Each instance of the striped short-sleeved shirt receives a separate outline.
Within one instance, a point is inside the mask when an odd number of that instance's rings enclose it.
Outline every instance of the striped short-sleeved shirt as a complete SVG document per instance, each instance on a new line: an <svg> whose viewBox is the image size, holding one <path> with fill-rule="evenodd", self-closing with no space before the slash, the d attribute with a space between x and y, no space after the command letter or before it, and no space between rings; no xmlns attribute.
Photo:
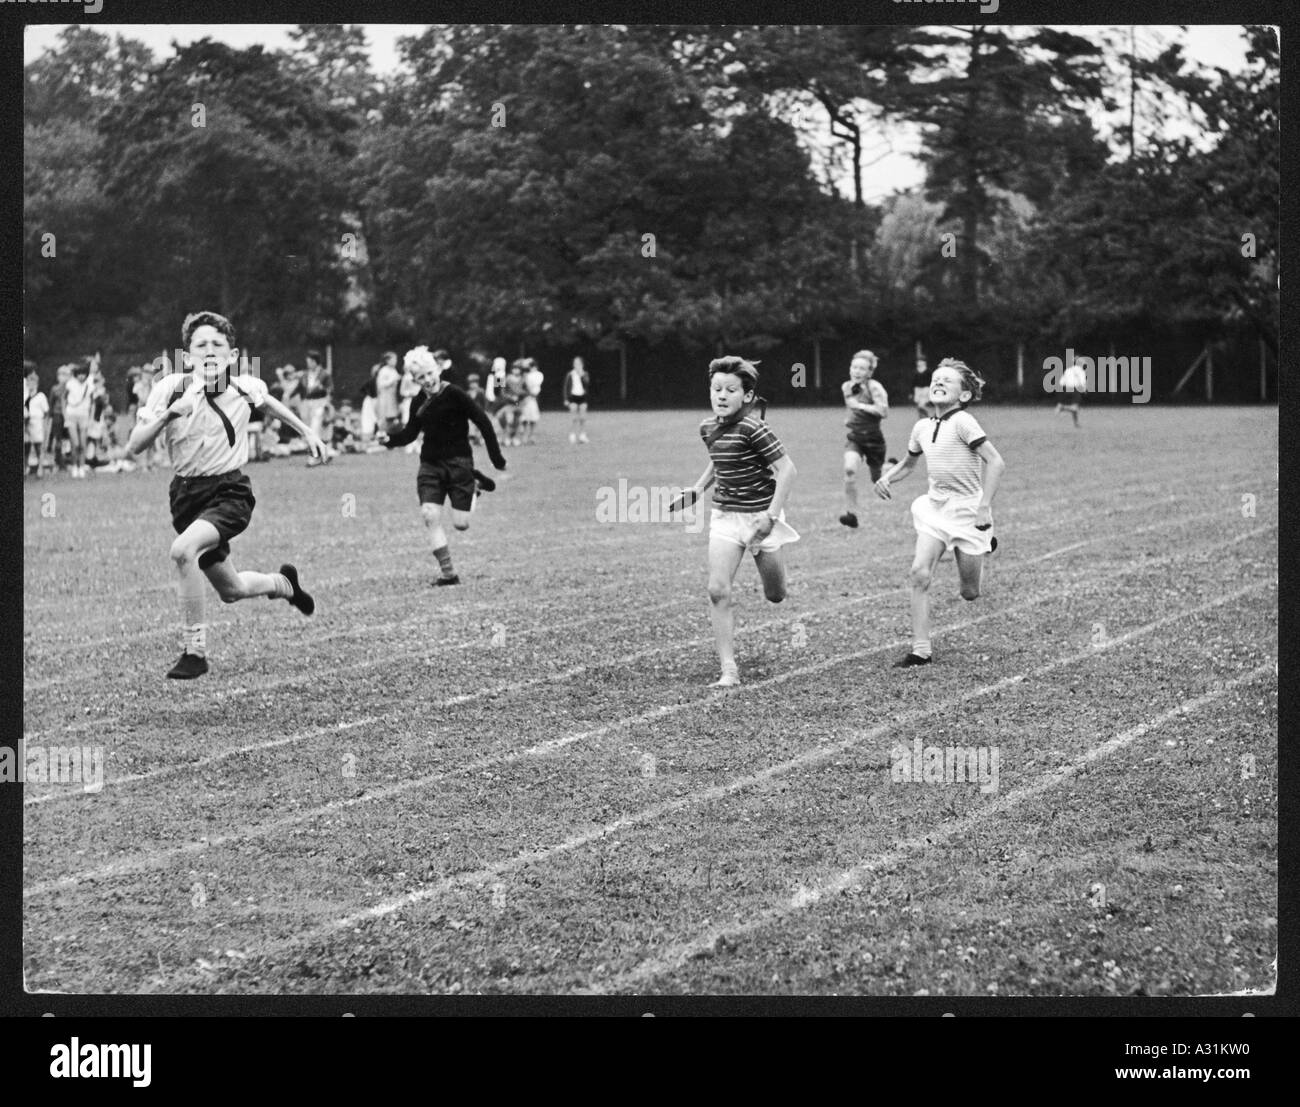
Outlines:
<svg viewBox="0 0 1300 1107"><path fill-rule="evenodd" d="M948 412L941 417L922 419L914 425L908 444L908 453L913 456L926 455L930 498L939 502L952 497L978 496L982 494L982 460L975 451L988 439L976 419L968 411L959 408Z"/></svg>
<svg viewBox="0 0 1300 1107"><path fill-rule="evenodd" d="M219 393L199 393L192 409L167 424L162 434L168 448L174 474L183 477L220 475L243 467L248 459L247 430L253 408L261 408L269 393L262 379L249 375L230 376L227 388ZM137 422L147 424L159 420L175 398L178 389L195 385L194 375L186 373L172 373L164 376L155 383L145 404L138 411Z"/></svg>
<svg viewBox="0 0 1300 1107"><path fill-rule="evenodd" d="M785 455L785 449L770 428L760 419L751 414L729 425L710 446L707 439L718 426L718 419L705 419L699 426L701 437L705 440L715 473L714 506L720 509L744 512L761 512L770 506L775 489L775 479L771 471L771 465Z"/></svg>

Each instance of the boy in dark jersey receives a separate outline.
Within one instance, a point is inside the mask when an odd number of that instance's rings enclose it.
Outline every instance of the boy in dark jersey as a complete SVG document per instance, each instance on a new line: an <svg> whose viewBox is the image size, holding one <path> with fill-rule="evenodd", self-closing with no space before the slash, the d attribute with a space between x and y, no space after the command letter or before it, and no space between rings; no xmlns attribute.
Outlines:
<svg viewBox="0 0 1300 1107"><path fill-rule="evenodd" d="M441 379L441 365L424 345L408 351L403 364L422 391L412 398L408 423L401 429L379 440L390 449L411 444L423 432L417 488L422 513L440 569L435 585L454 585L461 582L453 567L443 520L443 506L450 497L452 526L458 531L468 529L475 496L479 490L492 491L496 483L474 469L468 430L471 421L480 430L494 467L500 471L506 468L490 418L463 390Z"/></svg>
<svg viewBox="0 0 1300 1107"><path fill-rule="evenodd" d="M850 379L842 383L842 392L847 410L845 421L847 432L844 457L844 485L846 510L838 520L850 529L858 526L857 474L861 462L866 462L873 483L880 477L886 454L886 447L880 423L889 413L888 397L884 387L872 377L879 359L871 350L860 350L853 355L850 367Z"/></svg>
<svg viewBox="0 0 1300 1107"><path fill-rule="evenodd" d="M780 603L786 596L784 560L781 547L800 538L785 521L783 509L796 469L775 435L762 419L762 401L756 394L758 376L755 364L737 356L714 359L709 366L711 404L716 417L704 420L699 428L711 461L693 487L684 491L671 506L673 510L690 505L717 480L710 526L708 592L722 675L714 687L731 687L741 684L734 649L734 617L731 601L731 585L746 549L753 553L767 600Z"/></svg>

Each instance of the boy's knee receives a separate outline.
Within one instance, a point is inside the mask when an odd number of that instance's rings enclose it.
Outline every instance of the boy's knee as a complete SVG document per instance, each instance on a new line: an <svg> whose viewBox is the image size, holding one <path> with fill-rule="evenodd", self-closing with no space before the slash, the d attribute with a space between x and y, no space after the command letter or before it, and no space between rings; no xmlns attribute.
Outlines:
<svg viewBox="0 0 1300 1107"><path fill-rule="evenodd" d="M978 598L980 594L978 583L968 583L962 582L960 590L960 594L963 599L968 601L972 601Z"/></svg>
<svg viewBox="0 0 1300 1107"><path fill-rule="evenodd" d="M233 583L224 581L215 585L218 596L223 604L234 604L245 597L242 587L237 582Z"/></svg>
<svg viewBox="0 0 1300 1107"><path fill-rule="evenodd" d="M909 571L909 582L913 587L921 589L928 589L931 582L932 573L930 567L925 565L913 565Z"/></svg>
<svg viewBox="0 0 1300 1107"><path fill-rule="evenodd" d="M470 524L468 520L464 521L453 521L453 526L455 530L464 532L469 529Z"/></svg>
<svg viewBox="0 0 1300 1107"><path fill-rule="evenodd" d="M185 568L197 561L197 552L190 543L178 537L172 544L169 551L169 556L178 568Z"/></svg>
<svg viewBox="0 0 1300 1107"><path fill-rule="evenodd" d="M716 605L728 601L730 596L730 584L725 581L720 581L710 580L708 587L708 595L711 602Z"/></svg>
<svg viewBox="0 0 1300 1107"><path fill-rule="evenodd" d="M770 588L765 587L764 591L766 599L770 602L775 603L780 603L785 599L787 594L784 586L775 586Z"/></svg>
<svg viewBox="0 0 1300 1107"><path fill-rule="evenodd" d="M426 524L431 525L437 524L441 518L441 511L438 505L430 503L425 503L421 505L421 514Z"/></svg>

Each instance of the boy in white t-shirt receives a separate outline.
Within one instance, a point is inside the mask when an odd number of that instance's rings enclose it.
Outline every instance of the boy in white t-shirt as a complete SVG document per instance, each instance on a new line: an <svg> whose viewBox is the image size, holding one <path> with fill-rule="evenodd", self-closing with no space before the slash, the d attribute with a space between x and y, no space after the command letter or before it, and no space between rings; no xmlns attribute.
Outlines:
<svg viewBox="0 0 1300 1107"><path fill-rule="evenodd" d="M1061 378L1061 384L1067 396L1067 402L1056 404L1055 414L1060 414L1063 410L1071 412L1073 424L1077 429L1079 425L1079 418L1081 398L1087 389L1087 374L1080 365L1074 364L1065 369Z"/></svg>
<svg viewBox="0 0 1300 1107"><path fill-rule="evenodd" d="M324 457L324 444L290 409L270 395L264 381L254 376L228 374L239 358L233 325L225 317L209 311L187 316L181 333L187 371L168 374L158 380L139 413L126 450L133 455L149 448L161 434L166 440L174 474L170 489L170 508L176 534L169 553L177 569L184 630L184 651L167 675L171 679L192 679L207 673L204 576L226 604L258 596L285 599L306 616L314 613L314 600L299 585L297 569L290 564L281 565L279 573L237 572L229 562L230 539L247 529L255 503L251 483L239 470L249 457L247 429L253 409L262 409L300 434L314 457Z"/></svg>
<svg viewBox="0 0 1300 1107"><path fill-rule="evenodd" d="M893 666L900 669L931 663L929 589L934 569L945 550L953 551L959 571L961 596L970 602L979 597L984 558L996 548L991 504L1006 465L966 406L981 397L984 381L963 362L945 358L932 373L929 398L936 415L916 422L909 439L907 456L879 478L874 488L883 499L891 499L890 484L912 470L921 454L926 456L930 490L912 503L912 515L917 538L910 574L913 644L910 652Z"/></svg>

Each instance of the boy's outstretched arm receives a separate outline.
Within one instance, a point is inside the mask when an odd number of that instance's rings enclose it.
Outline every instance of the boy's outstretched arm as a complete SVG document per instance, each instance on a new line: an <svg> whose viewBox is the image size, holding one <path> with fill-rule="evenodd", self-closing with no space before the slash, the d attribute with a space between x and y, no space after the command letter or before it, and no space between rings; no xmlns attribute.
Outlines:
<svg viewBox="0 0 1300 1107"><path fill-rule="evenodd" d="M773 520L781 514L797 470L792 460L787 453L770 465L776 482L772 500L767 511L769 515Z"/></svg>
<svg viewBox="0 0 1300 1107"><path fill-rule="evenodd" d="M262 404L265 410L295 431L307 444L314 457L323 458L325 451L323 442L287 406L268 394Z"/></svg>
<svg viewBox="0 0 1300 1107"><path fill-rule="evenodd" d="M892 498L889 485L894 481L903 479L915 466L919 456L909 453L889 470L881 475L880 479L875 483L874 488L880 497L887 500Z"/></svg>
<svg viewBox="0 0 1300 1107"><path fill-rule="evenodd" d="M982 480L983 492L977 511L976 525L977 529L986 529L993 524L991 505L1006 466L1000 454L994 446L986 440L980 446L976 452L986 464Z"/></svg>
<svg viewBox="0 0 1300 1107"><path fill-rule="evenodd" d="M407 445L415 441L421 429L416 412L416 406L413 399L407 422L401 429L379 436L378 441L390 449Z"/></svg>
<svg viewBox="0 0 1300 1107"><path fill-rule="evenodd" d="M179 416L187 406L187 400L192 404L203 387L201 380L196 379L187 384L179 396L174 395L172 402L160 411L147 402L137 418L137 423L130 433L126 447L127 456L138 454L150 447L168 423ZM150 395L151 400L156 398L157 392Z"/></svg>
<svg viewBox="0 0 1300 1107"><path fill-rule="evenodd" d="M494 467L499 471L505 469L507 464L505 457L501 452L494 425L492 421L482 409L472 400L467 399L465 406L466 414L483 436L484 443Z"/></svg>
<svg viewBox="0 0 1300 1107"><path fill-rule="evenodd" d="M681 510L694 504L713 483L715 479L715 470L711 460L700 477L691 488L685 489L675 497L669 508L670 512Z"/></svg>

